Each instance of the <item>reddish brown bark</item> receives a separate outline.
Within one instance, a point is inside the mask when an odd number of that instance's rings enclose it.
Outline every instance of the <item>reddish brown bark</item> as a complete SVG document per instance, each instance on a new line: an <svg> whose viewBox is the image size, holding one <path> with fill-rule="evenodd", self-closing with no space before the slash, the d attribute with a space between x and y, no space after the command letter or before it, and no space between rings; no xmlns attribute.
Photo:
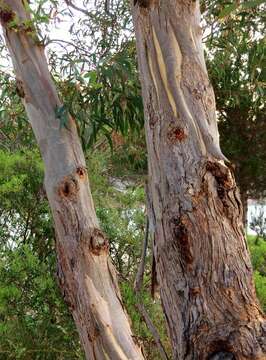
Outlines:
<svg viewBox="0 0 266 360"><path fill-rule="evenodd" d="M199 5L198 1L152 0L144 2L137 0L133 6L133 13L136 35L138 56L146 118L146 135L149 163L149 189L151 201L150 220L154 228L154 255L162 302L168 325L175 359L266 359L266 321L256 298L249 255L245 238L242 220L243 212L239 194L232 171L225 164L226 160L220 149L215 112L215 101L212 87L209 81L204 60L201 36Z"/></svg>

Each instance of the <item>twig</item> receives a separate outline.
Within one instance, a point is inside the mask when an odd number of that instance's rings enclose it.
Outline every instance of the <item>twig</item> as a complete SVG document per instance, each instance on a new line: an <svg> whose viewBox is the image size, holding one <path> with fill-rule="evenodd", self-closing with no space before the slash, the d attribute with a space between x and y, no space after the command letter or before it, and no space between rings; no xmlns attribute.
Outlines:
<svg viewBox="0 0 266 360"><path fill-rule="evenodd" d="M70 0L65 0L66 4L71 7L75 10L78 11L91 18L93 18L93 16L90 12L85 9L81 8L76 5Z"/></svg>
<svg viewBox="0 0 266 360"><path fill-rule="evenodd" d="M136 295L137 299L136 307L141 315L151 333L153 337L163 360L170 360L165 350L161 341L160 336L150 317L141 300L140 296L139 296L142 288L145 268L145 261L147 252L149 233L149 221L147 216L146 226L145 231L145 235L143 243L141 258L134 285L134 291Z"/></svg>
<svg viewBox="0 0 266 360"><path fill-rule="evenodd" d="M136 293L139 293L141 289L143 284L143 280L145 268L145 262L147 250L149 233L149 221L148 216L147 216L145 232L145 236L144 238L142 250L141 259L137 273L134 285L134 289Z"/></svg>

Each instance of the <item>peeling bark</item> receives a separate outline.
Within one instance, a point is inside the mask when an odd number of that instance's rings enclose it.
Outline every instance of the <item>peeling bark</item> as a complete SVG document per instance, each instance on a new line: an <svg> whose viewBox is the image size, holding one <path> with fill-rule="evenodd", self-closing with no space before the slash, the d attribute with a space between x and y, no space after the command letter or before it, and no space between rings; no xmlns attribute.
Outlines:
<svg viewBox="0 0 266 360"><path fill-rule="evenodd" d="M266 359L266 321L256 298L250 259L245 238L242 220L243 212L239 194L232 171L225 164L226 159L221 152L215 112L215 102L213 90L208 78L201 40L199 1L153 0L145 7L133 2L132 7L137 43L138 58L146 118L145 124L149 163L149 189L151 201L150 221L154 229L154 255L162 302L168 325L173 348L174 359Z"/></svg>
<svg viewBox="0 0 266 360"><path fill-rule="evenodd" d="M69 117L67 126L61 128L60 123L56 116L56 108L62 106L49 73L43 47L39 45L32 27L25 28L24 24L28 24L30 19L23 5L23 1L17 0L0 1L0 17L6 42L11 55L17 79L18 88L42 154L45 165L45 188L54 219L57 240L56 247L58 262L58 277L61 290L74 318L87 359L110 359L114 360L143 359L140 349L134 342L128 319L122 304L116 278L115 271L108 256L108 240L99 228L89 187L87 170L74 119ZM15 19L17 23L10 26L10 21Z"/></svg>

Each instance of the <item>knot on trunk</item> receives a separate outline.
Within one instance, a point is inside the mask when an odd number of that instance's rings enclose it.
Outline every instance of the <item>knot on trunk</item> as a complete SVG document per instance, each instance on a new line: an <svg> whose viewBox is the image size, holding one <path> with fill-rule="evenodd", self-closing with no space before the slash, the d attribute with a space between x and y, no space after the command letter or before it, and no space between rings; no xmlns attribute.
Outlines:
<svg viewBox="0 0 266 360"><path fill-rule="evenodd" d="M108 240L104 234L100 229L96 228L90 228L82 233L81 240L89 245L89 251L95 255L99 256L107 252L108 252L109 246Z"/></svg>
<svg viewBox="0 0 266 360"><path fill-rule="evenodd" d="M85 167L84 166L80 166L76 168L75 172L64 177L61 181L58 186L58 195L62 198L67 198L71 200L72 200L76 197L78 192L80 188L79 186L79 182L80 180L84 180L86 177L87 171Z"/></svg>
<svg viewBox="0 0 266 360"><path fill-rule="evenodd" d="M58 189L58 193L61 198L66 198L71 199L75 198L79 190L79 185L77 180L74 175L68 175L67 177L66 175L60 183Z"/></svg>

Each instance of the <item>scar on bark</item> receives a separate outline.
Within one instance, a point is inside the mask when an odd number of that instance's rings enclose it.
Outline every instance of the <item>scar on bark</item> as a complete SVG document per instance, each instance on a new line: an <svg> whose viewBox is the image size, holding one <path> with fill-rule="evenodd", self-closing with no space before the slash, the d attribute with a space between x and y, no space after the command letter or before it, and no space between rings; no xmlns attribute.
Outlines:
<svg viewBox="0 0 266 360"><path fill-rule="evenodd" d="M170 143L174 144L178 142L180 142L187 138L187 134L186 134L184 129L178 126L170 126L167 133L167 137Z"/></svg>
<svg viewBox="0 0 266 360"><path fill-rule="evenodd" d="M91 234L90 235L90 249L93 254L98 256L102 254L107 252L109 247L108 241L102 231L96 228L95 228Z"/></svg>
<svg viewBox="0 0 266 360"><path fill-rule="evenodd" d="M151 106L152 102L152 99L150 99L150 102L147 107L147 111L149 115L149 122L150 128L154 128L154 126L155 126L157 122L158 124L159 119L158 114L157 116L154 110L152 104Z"/></svg>
<svg viewBox="0 0 266 360"><path fill-rule="evenodd" d="M217 192L220 199L223 200L227 192L235 187L235 182L232 173L229 168L218 163L214 162L208 161L206 165L206 170L208 171L213 175L217 182Z"/></svg>
<svg viewBox="0 0 266 360"><path fill-rule="evenodd" d="M70 199L75 197L79 190L79 186L77 176L78 174L79 179L84 179L86 175L86 168L81 166L80 166L76 168L76 172L73 174L68 175L63 178L58 187L58 193L60 197L65 198L70 198Z"/></svg>
<svg viewBox="0 0 266 360"><path fill-rule="evenodd" d="M96 341L100 334L100 330L96 322L94 321L93 327L88 331L87 335L90 342L94 343ZM92 307L94 307L94 304L92 304ZM96 359L96 356L95 357Z"/></svg>
<svg viewBox="0 0 266 360"><path fill-rule="evenodd" d="M86 168L82 167L78 167L76 170L76 172L78 175L80 179L84 179L86 175Z"/></svg>
<svg viewBox="0 0 266 360"><path fill-rule="evenodd" d="M189 239L188 230L184 221L181 216L177 218L175 217L171 219L172 230L175 238L178 242L178 247L180 252L181 258L185 263L189 265L193 263L193 256L189 242Z"/></svg>
<svg viewBox="0 0 266 360"><path fill-rule="evenodd" d="M23 86L23 82L19 79L17 79L16 82L16 91L19 97L24 98L25 96L25 92Z"/></svg>
<svg viewBox="0 0 266 360"><path fill-rule="evenodd" d="M108 240L105 235L100 229L96 228L89 228L81 234L80 240L85 243L87 243L89 247L89 251L95 255L98 256L108 252L109 248L109 244Z"/></svg>
<svg viewBox="0 0 266 360"><path fill-rule="evenodd" d="M74 198L76 195L79 189L78 181L76 179L73 175L68 175L70 176L65 176L64 178L59 185L58 193L60 197L65 198Z"/></svg>

